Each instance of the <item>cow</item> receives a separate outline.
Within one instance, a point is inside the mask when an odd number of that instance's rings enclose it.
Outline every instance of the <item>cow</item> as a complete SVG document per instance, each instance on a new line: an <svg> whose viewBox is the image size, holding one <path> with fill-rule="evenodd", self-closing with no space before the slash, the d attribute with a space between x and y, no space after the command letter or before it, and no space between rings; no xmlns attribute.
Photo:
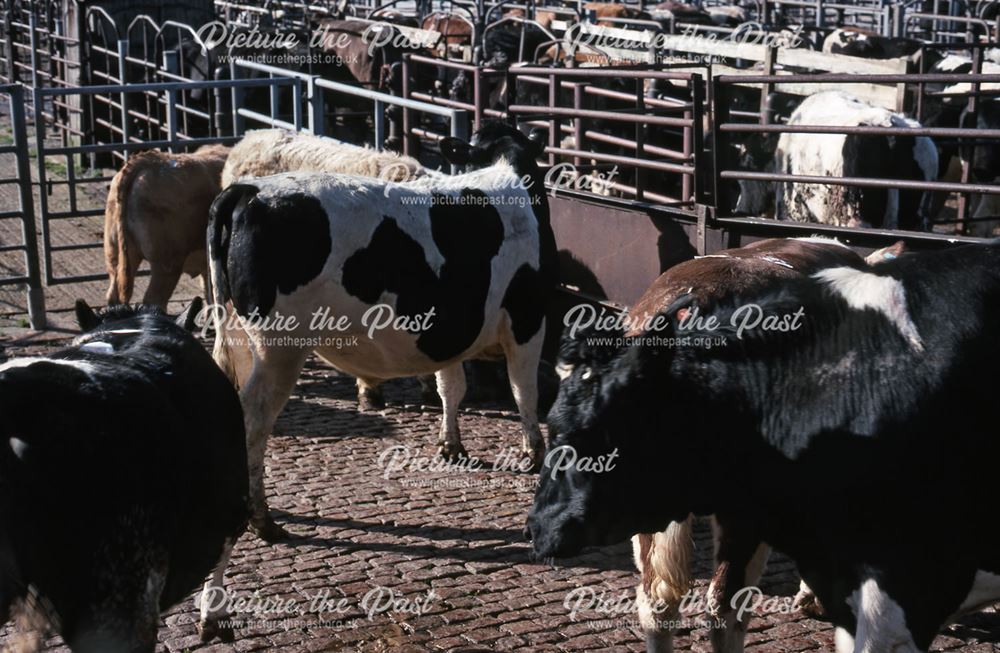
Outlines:
<svg viewBox="0 0 1000 653"><path fill-rule="evenodd" d="M151 278L142 302L165 308L182 274L201 277L204 286L207 282L207 262L205 240L209 206L220 191L220 178L230 148L220 145L206 145L192 153L172 154L155 151L141 152L130 157L111 181L105 209L104 240L105 260L110 282L106 297L108 305L130 302L138 269L144 259L150 262Z"/></svg>
<svg viewBox="0 0 1000 653"><path fill-rule="evenodd" d="M439 453L452 461L466 455L459 436L457 406L465 391L463 359L504 356L524 431L523 449L537 465L544 449L537 418L537 371L544 334L546 305L556 282L556 251L540 172L535 161L545 146L505 123L485 123L471 144L449 137L440 143L447 160L477 169L461 176L428 176L407 184L343 175L288 173L232 185L222 192L212 207L209 234L210 263L217 306L231 300L252 347L252 367L240 392L246 415L252 508L251 527L268 542L285 535L269 516L263 488L263 460L267 437L311 350L339 369L372 383L388 378L435 373L443 407ZM310 325L316 311L326 309L328 319L346 320L335 334L355 341L340 348L326 340L331 330ZM229 345L217 330L216 359L225 369ZM375 310L398 328L373 329Z"/></svg>
<svg viewBox="0 0 1000 653"><path fill-rule="evenodd" d="M937 152L932 141L926 137L795 133L787 132L777 139L771 170L782 174L836 177L877 177L895 179L933 181L938 173ZM928 230L930 218L931 193L890 188L866 188L785 181L774 183L774 214L779 220L894 229ZM808 96L793 112L788 124L842 127L865 126L911 128L921 126L917 122L838 91L827 91ZM766 213L771 197L771 184L745 180L740 183L741 195L736 210L749 213Z"/></svg>
<svg viewBox="0 0 1000 653"><path fill-rule="evenodd" d="M77 314L84 332L69 348L41 356L12 359L0 365L0 585L0 623L6 621L12 607L33 614L32 622L57 629L74 652L154 651L160 613L185 598L212 572L203 592L208 596L220 591L231 548L246 528L248 484L243 419L238 396L201 345L188 332L200 305L200 299L175 321L154 306L117 305L95 313L78 301ZM229 635L221 626L218 601L202 601L199 628L204 640ZM45 633L34 634L36 645Z"/></svg>
<svg viewBox="0 0 1000 653"><path fill-rule="evenodd" d="M885 37L870 31L858 28L839 28L834 30L823 39L822 52L833 54L840 54L862 58L882 60L897 58L909 58L919 53L924 44L921 40L899 37Z"/></svg>
<svg viewBox="0 0 1000 653"><path fill-rule="evenodd" d="M691 514L713 514L722 526L739 529L744 554L761 540L790 555L837 629L837 651L926 651L940 627L954 616L1000 599L1000 558L995 547L999 523L982 512L1000 447L992 426L991 391L980 383L1000 363L1000 242L906 254L865 269L852 266L826 268L808 277L776 280L763 289L704 303L686 295L658 314L665 324L659 335L673 339L672 347L613 339L624 332L578 333L564 336L559 363L565 377L549 418L550 452L572 446L578 464L555 470L548 455L527 525L537 556L570 556L585 546L616 543L638 532L654 532ZM743 328L747 306L772 319L770 327ZM613 467L580 464L615 454ZM730 604L734 588L728 584L722 601ZM662 480L668 467L671 481L666 493Z"/></svg>
<svg viewBox="0 0 1000 653"><path fill-rule="evenodd" d="M222 172L222 187L226 188L240 178L267 176L291 171L341 173L372 177L390 181L403 182L419 178L428 173L416 159L392 152L357 146L310 134L281 129L250 130L233 148ZM380 387L368 385L360 377L357 381L359 408L364 411L384 408L384 399ZM230 349L234 356L242 355L247 358L242 365L234 365L232 360L216 355L218 359L227 361L229 365L224 371L238 389L247 380L236 375L236 368L249 371L249 349L244 346ZM432 377L420 377L420 382L425 401L435 402L437 396ZM241 331L229 329L230 319L222 324L227 339L240 339Z"/></svg>
<svg viewBox="0 0 1000 653"><path fill-rule="evenodd" d="M836 240L820 238L764 239L740 248L725 250L681 263L669 269L656 279L628 313L639 326L687 293L704 303L733 294L759 291L777 279L797 278L826 268L847 265L861 268L866 262L851 249ZM675 612L688 587L689 567L693 546L691 519L671 524L663 533L635 535L632 539L635 559L641 575L636 597L640 623L646 636L647 650L652 653L672 650L672 633L665 625L671 625L669 615L654 610L654 606L664 606ZM740 533L731 530L718 532L717 568L745 574L736 586L756 582L763 570L769 551L767 546L752 546L750 559L731 559L729 543ZM711 635L715 650L733 653L741 650L747 623L734 621L728 613L727 629L713 629ZM875 261L897 255L903 245L898 244L875 253ZM713 584L712 592L717 595L722 591L724 578L720 577ZM640 329L632 329L627 336L640 335Z"/></svg>

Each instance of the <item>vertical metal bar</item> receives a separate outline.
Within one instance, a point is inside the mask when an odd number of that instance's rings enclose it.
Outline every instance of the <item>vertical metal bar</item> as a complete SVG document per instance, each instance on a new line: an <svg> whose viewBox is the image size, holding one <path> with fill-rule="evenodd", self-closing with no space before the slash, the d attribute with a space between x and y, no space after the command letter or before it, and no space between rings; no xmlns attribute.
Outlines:
<svg viewBox="0 0 1000 653"><path fill-rule="evenodd" d="M474 129L480 130L483 113L483 94L484 88L482 84L482 71L480 67L476 66L473 72L474 113Z"/></svg>
<svg viewBox="0 0 1000 653"><path fill-rule="evenodd" d="M460 139L467 142L469 138L469 118L468 111L464 110L456 110L451 113L450 128L450 136ZM451 164L451 174L456 174L460 171L457 165Z"/></svg>
<svg viewBox="0 0 1000 653"><path fill-rule="evenodd" d="M549 123L548 144L550 148L554 148L558 146L560 138L560 125L555 116L551 116ZM548 94L548 98L549 106L558 106L559 78L553 73L549 75ZM553 167L556 162L554 153L550 152L548 155L548 164Z"/></svg>
<svg viewBox="0 0 1000 653"><path fill-rule="evenodd" d="M415 148L412 147L413 137L411 133L411 115L409 107L402 107L402 123L403 155L410 155ZM410 71L410 53L403 54L402 75L402 94L404 98L410 99L410 89L409 85Z"/></svg>
<svg viewBox="0 0 1000 653"><path fill-rule="evenodd" d="M117 50L119 74L119 83L124 87L127 83L127 58L129 50L129 41L126 39L117 41ZM122 142L126 144L129 143L130 137L128 107L128 95L124 90L120 93ZM129 154L127 148L123 150L123 158L127 161Z"/></svg>
<svg viewBox="0 0 1000 653"><path fill-rule="evenodd" d="M242 136L245 131L245 122L244 117L238 112L243 103L243 89L237 85L234 84L232 88L232 100L233 136ZM235 81L239 79L239 69L234 61L230 61L230 78Z"/></svg>
<svg viewBox="0 0 1000 653"><path fill-rule="evenodd" d="M766 125L771 123L770 106L768 101L773 89L772 83L765 83L761 85L761 91L759 107L759 124ZM764 69L763 75L775 75L775 64L777 56L777 46L771 45L765 50Z"/></svg>
<svg viewBox="0 0 1000 653"><path fill-rule="evenodd" d="M692 181L693 188L692 190L693 198L696 203L704 203L706 199L706 186L702 177L704 173L701 154L704 150L703 119L705 106L702 87L703 81L701 75L696 74L691 77L691 94L692 112L690 113L692 124L690 128L690 140L693 144L690 154L694 173Z"/></svg>
<svg viewBox="0 0 1000 653"><path fill-rule="evenodd" d="M25 122L23 88L15 85L9 93L12 128L16 156L17 174L20 198L20 211L22 215L22 241L25 247L26 267L28 279L27 304L30 326L37 331L46 327L46 311L39 264L28 148L28 136Z"/></svg>
<svg viewBox="0 0 1000 653"><path fill-rule="evenodd" d="M276 127L275 120L279 119L279 107L278 86L272 82L269 88L269 111L271 122L271 128ZM269 79L274 80L274 74L269 72Z"/></svg>
<svg viewBox="0 0 1000 653"><path fill-rule="evenodd" d="M574 148L578 150L583 150L583 142L585 138L585 133L584 118L577 117L573 119L574 125ZM583 82L573 84L573 104L574 110L578 112L583 109L585 98L585 86ZM578 167L582 165L582 158L576 155L573 159L574 166Z"/></svg>
<svg viewBox="0 0 1000 653"><path fill-rule="evenodd" d="M293 112L292 121L296 132L301 131L303 126L302 79L298 77L294 77L292 86L293 98Z"/></svg>
<svg viewBox="0 0 1000 653"><path fill-rule="evenodd" d="M384 145L385 135L385 106L383 102L379 100L374 100L374 113L373 117L374 131L374 147L378 150L382 150Z"/></svg>
<svg viewBox="0 0 1000 653"><path fill-rule="evenodd" d="M166 117L167 127L167 138L170 142L169 149L172 153L176 151L174 143L177 137L177 93L174 89L167 90L167 113ZM163 65L167 73L175 74L179 74L179 54L177 50L168 50L163 53Z"/></svg>
<svg viewBox="0 0 1000 653"><path fill-rule="evenodd" d="M307 86L309 98L309 113L308 124L311 133L315 135L323 135L325 122L324 113L324 102L322 89L316 85L317 76L311 76L307 82Z"/></svg>
<svg viewBox="0 0 1000 653"><path fill-rule="evenodd" d="M721 172L730 166L729 157L728 134L720 130L719 126L729 121L729 93L727 87L716 78L712 79L712 90L713 100L710 107L713 112L711 123L712 133L713 184L713 203L716 215L727 215L731 202L724 183L721 179Z"/></svg>
<svg viewBox="0 0 1000 653"><path fill-rule="evenodd" d="M43 242L43 254L45 265L45 285L51 285L54 278L52 270L51 240L48 219L48 210L46 186L45 151L45 125L41 110L41 96L43 89L33 88L33 104L35 123L37 168L39 195L39 204Z"/></svg>
<svg viewBox="0 0 1000 653"><path fill-rule="evenodd" d="M646 125L637 121L634 126L635 148L635 158L644 159L644 149ZM636 101L636 115L645 115L644 78L638 77L634 81L634 90ZM642 166L635 166L635 199L640 202L644 196L644 191L646 172ZM682 179L682 185L686 187L682 191L682 195L686 196L690 191L688 179L686 175Z"/></svg>
<svg viewBox="0 0 1000 653"><path fill-rule="evenodd" d="M13 27L13 7L9 5L7 10L4 14L4 29L6 36L5 47L8 64L7 70L10 84L17 83L17 69L15 65L15 50L13 40L14 36Z"/></svg>
<svg viewBox="0 0 1000 653"><path fill-rule="evenodd" d="M31 83L33 88L40 88L39 77L38 53L39 49L38 38L36 26L36 19L34 13L29 14L29 31L30 53L31 75Z"/></svg>

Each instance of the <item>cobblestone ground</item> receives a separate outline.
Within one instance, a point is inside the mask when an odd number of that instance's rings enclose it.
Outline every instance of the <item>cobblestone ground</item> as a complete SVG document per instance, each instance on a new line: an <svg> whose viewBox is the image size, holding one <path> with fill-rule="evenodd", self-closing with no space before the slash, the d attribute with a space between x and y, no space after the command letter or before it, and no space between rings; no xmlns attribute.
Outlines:
<svg viewBox="0 0 1000 653"><path fill-rule="evenodd" d="M358 413L352 381L311 360L267 447L267 489L272 507L294 537L270 546L247 534L237 545L226 579L231 595L244 600L242 608L267 607L263 615L237 609L235 642L201 644L195 629L197 617L193 596L164 615L158 651L352 651L507 650L530 651L643 651L630 611L610 615L585 606L574 615L566 604L568 592L585 587L612 604L633 600L637 578L627 545L598 550L552 565L532 564L521 533L535 483L531 475L490 469L520 438L520 428L511 404L466 405L460 418L466 448L490 471L446 472L390 471L378 460L402 446L413 456L432 457L440 413L437 408L420 406L418 389L412 381L391 382L386 389L388 407L380 413ZM100 304L103 282L47 289L53 329L40 334L24 329L23 293L0 288L0 357L40 353L65 343L71 335L70 306L78 295ZM827 624L795 614L774 614L753 619L748 637L749 650L760 653L832 650L832 630ZM935 650L979 652L1000 651L1000 615L990 609L947 629L935 642ZM760 587L768 598L793 596L799 583L792 562L775 553ZM711 572L711 541L704 524L697 532L696 590L704 592ZM690 615L679 632L677 650L709 651L706 631L698 626L699 615ZM67 263L79 270L100 270L99 252L93 251ZM81 220L69 237L95 238L94 223ZM175 308L199 289L186 282L175 296ZM66 651L58 637L47 642L46 651ZM0 186L0 211L14 196ZM0 626L0 650L12 631ZM10 226L0 226L0 240L10 236Z"/></svg>

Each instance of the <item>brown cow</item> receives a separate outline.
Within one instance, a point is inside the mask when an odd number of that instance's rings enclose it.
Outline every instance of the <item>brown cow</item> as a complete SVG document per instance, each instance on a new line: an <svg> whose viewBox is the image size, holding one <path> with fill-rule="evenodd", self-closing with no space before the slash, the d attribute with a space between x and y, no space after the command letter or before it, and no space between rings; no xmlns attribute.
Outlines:
<svg viewBox="0 0 1000 653"><path fill-rule="evenodd" d="M128 303L131 298L137 271L143 259L149 261L152 275L142 303L165 307L182 273L202 277L203 284L207 284L206 233L209 207L220 190L220 178L230 148L219 145L207 145L190 154L169 154L156 151L141 152L130 157L112 180L106 204L104 234L104 251L110 283L106 298L109 304Z"/></svg>

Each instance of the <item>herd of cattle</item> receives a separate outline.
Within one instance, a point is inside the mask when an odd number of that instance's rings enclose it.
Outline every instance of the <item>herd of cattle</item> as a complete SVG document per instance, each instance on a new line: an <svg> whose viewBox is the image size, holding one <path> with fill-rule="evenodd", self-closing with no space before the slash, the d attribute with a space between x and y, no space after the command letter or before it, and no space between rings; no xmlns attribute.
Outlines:
<svg viewBox="0 0 1000 653"><path fill-rule="evenodd" d="M522 451L541 476L526 530L538 557L573 556L582 548L633 539L639 570L639 614L652 653L673 650L668 624L689 584L691 515L712 515L717 526L717 571L711 584L714 651L741 652L747 627L729 599L760 576L772 545L793 557L806 584L799 599L836 625L839 652L925 652L942 624L1000 599L1000 562L994 542L1000 525L982 509L999 445L988 428L992 388L981 381L1000 364L1000 243L917 253L894 246L863 259L839 241L813 238L767 240L682 263L657 278L629 313L636 328L564 333L556 369L562 381L548 421L548 450L569 445L585 460L616 459L615 466L552 467L538 418L538 373L549 307L558 280L557 253L539 159L545 144L506 123L485 123L469 142L450 137L439 143L442 157L468 171L454 176L424 168L415 159L280 130L253 131L231 149L214 146L189 154L144 153L129 160L110 184L105 227L109 309L77 308L82 335L61 352L0 363L0 623L19 613L27 648L40 646L45 629L56 629L74 651L153 651L161 611L185 598L211 573L205 591L221 586L230 551L247 526L267 542L287 536L269 514L263 481L266 441L311 352L357 378L362 401L385 379L434 374L443 409L439 453L450 460L464 457L457 410L466 390L464 360L503 358L523 427ZM871 174L869 165L893 165L926 179L938 176L938 151L926 137L865 140L796 134L779 138L775 160L796 175L806 165L840 166L823 174ZM776 194L782 218L840 223L920 226L926 201L885 190L880 200L792 184ZM798 124L908 125L912 122L838 93L807 98L790 118ZM212 358L188 332L198 305L173 321L163 311L181 273L202 276L216 329ZM141 306L128 305L140 262L148 260L153 274ZM739 318L750 305L785 328L746 328ZM219 614L202 607L200 629L206 640L220 634ZM344 327L338 333L313 318L323 308ZM394 318L374 329L370 318L387 307ZM349 347L327 336L359 336Z"/></svg>

